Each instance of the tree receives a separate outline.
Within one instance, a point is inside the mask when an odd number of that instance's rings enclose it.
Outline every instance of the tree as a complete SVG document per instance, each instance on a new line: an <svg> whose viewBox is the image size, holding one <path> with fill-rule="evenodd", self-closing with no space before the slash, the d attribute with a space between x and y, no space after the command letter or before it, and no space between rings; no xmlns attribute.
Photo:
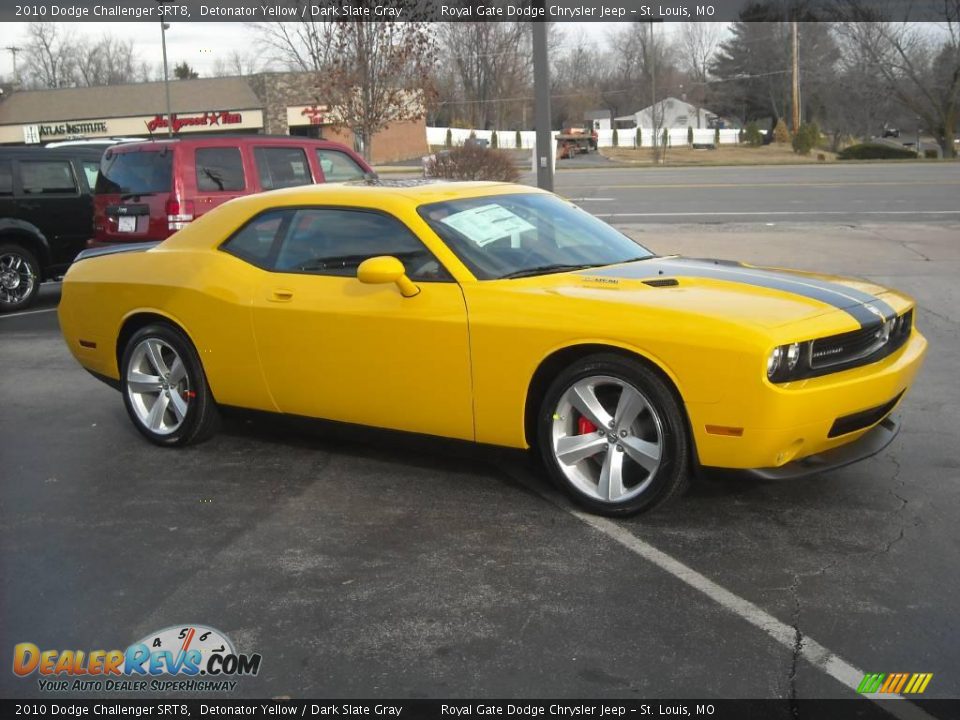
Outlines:
<svg viewBox="0 0 960 720"><path fill-rule="evenodd" d="M29 88L51 88L68 87L75 84L75 57L76 53L75 42L70 34L63 32L59 24L47 22L33 22L27 26L24 57L20 72L23 85Z"/></svg>
<svg viewBox="0 0 960 720"><path fill-rule="evenodd" d="M814 123L804 123L799 128L792 140L792 146L795 153L802 155L809 155L811 151L818 144L820 137L819 128Z"/></svg>
<svg viewBox="0 0 960 720"><path fill-rule="evenodd" d="M692 146L694 142L694 134L692 126L688 125L687 134L687 141L688 145Z"/></svg>
<svg viewBox="0 0 960 720"><path fill-rule="evenodd" d="M496 149L499 147L498 140L498 136L496 131L492 131L490 144L491 148Z"/></svg>
<svg viewBox="0 0 960 720"><path fill-rule="evenodd" d="M330 64L332 49L328 42L330 23L305 19L313 17L310 11L311 0L286 0L286 4L300 20L296 22L263 22L254 24L266 59L290 70L309 72L321 72Z"/></svg>
<svg viewBox="0 0 960 720"><path fill-rule="evenodd" d="M180 80L195 79L199 77L199 73L194 70L186 61L183 61L175 66L173 72L176 79Z"/></svg>
<svg viewBox="0 0 960 720"><path fill-rule="evenodd" d="M636 129L635 139L636 147L642 147L642 129L638 126Z"/></svg>
<svg viewBox="0 0 960 720"><path fill-rule="evenodd" d="M452 135L452 129L448 127L446 131L445 140L445 148L451 148L453 144Z"/></svg>
<svg viewBox="0 0 960 720"><path fill-rule="evenodd" d="M214 62L213 71L213 76L218 77L254 75L263 69L260 57L253 52L243 52L235 49L225 58L219 58Z"/></svg>
<svg viewBox="0 0 960 720"><path fill-rule="evenodd" d="M784 119L780 118L773 130L773 137L775 142L779 144L787 144L791 139L789 130Z"/></svg>
<svg viewBox="0 0 960 720"><path fill-rule="evenodd" d="M618 129L615 126L613 129L611 142L613 147L618 147L619 145Z"/></svg>
<svg viewBox="0 0 960 720"><path fill-rule="evenodd" d="M77 84L88 86L116 85L136 82L138 73L136 56L132 39L123 40L105 33L99 40L94 41L86 39L77 42L74 49L75 65L75 76Z"/></svg>
<svg viewBox="0 0 960 720"><path fill-rule="evenodd" d="M515 133L515 149L522 149L522 137L521 132L518 128Z"/></svg>
<svg viewBox="0 0 960 720"><path fill-rule="evenodd" d="M689 22L680 24L678 40L678 51L681 67L688 77L687 87L689 100L697 110L697 128L701 128L701 115L700 110L706 102L711 65L723 34L723 28L720 24L705 22Z"/></svg>
<svg viewBox="0 0 960 720"><path fill-rule="evenodd" d="M955 157L954 137L960 117L960 0L943 0L943 17L938 32L930 32L925 23L887 22L872 9L856 0L851 0L847 17L852 21L841 24L841 30L870 61L883 79L886 88L902 106L921 118L926 128L935 135L944 157Z"/></svg>

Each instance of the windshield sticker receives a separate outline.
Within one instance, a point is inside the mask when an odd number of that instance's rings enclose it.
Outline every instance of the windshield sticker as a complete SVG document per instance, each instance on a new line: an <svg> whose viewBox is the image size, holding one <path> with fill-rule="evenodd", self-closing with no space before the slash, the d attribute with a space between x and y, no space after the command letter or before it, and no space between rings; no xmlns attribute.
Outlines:
<svg viewBox="0 0 960 720"><path fill-rule="evenodd" d="M477 245L481 247L506 236L531 230L536 230L534 226L502 206L495 204L489 204L457 213L441 219L443 223L460 232Z"/></svg>

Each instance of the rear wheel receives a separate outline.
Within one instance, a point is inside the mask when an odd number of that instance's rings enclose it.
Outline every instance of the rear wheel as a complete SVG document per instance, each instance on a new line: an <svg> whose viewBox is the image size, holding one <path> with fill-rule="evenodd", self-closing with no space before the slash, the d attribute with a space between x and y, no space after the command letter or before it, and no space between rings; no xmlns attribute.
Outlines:
<svg viewBox="0 0 960 720"><path fill-rule="evenodd" d="M135 333L126 345L121 364L121 389L126 409L135 427L147 438L158 445L171 446L183 445L204 440L215 432L219 424L219 414L197 354L188 338L179 330L167 325L158 324L145 327Z"/></svg>
<svg viewBox="0 0 960 720"><path fill-rule="evenodd" d="M577 502L592 511L611 516L631 515L663 504L681 495L688 483L689 442L684 418L672 391L657 374L639 362L615 355L595 355L576 363L560 374L551 385L543 401L538 422L538 442L544 463L553 480Z"/></svg>
<svg viewBox="0 0 960 720"><path fill-rule="evenodd" d="M18 244L12 243L0 244L0 312L7 312L21 310L29 306L36 299L41 279L39 263L33 253Z"/></svg>

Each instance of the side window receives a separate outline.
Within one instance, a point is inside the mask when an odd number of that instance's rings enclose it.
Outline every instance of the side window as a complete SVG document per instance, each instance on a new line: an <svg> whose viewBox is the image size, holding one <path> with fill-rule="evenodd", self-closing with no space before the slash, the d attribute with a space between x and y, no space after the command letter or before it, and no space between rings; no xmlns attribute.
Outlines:
<svg viewBox="0 0 960 720"><path fill-rule="evenodd" d="M281 242L274 267L277 271L313 273L324 275L353 276L362 262L371 257L389 255L400 259L412 279L423 281L450 281L450 276L429 251L403 224L394 218L377 212L323 208L297 210Z"/></svg>
<svg viewBox="0 0 960 720"><path fill-rule="evenodd" d="M8 196L13 194L12 170L10 161L0 161L0 196Z"/></svg>
<svg viewBox="0 0 960 720"><path fill-rule="evenodd" d="M20 161L20 168L23 190L24 194L53 194L76 193L77 189L70 163L66 161Z"/></svg>
<svg viewBox="0 0 960 720"><path fill-rule="evenodd" d="M215 148L196 148L195 155L197 183L198 190L203 192L236 191L245 189L245 179L241 155L239 148L233 147L219 147Z"/></svg>
<svg viewBox="0 0 960 720"><path fill-rule="evenodd" d="M255 147L254 154L261 185L265 189L272 189L312 184L313 182L305 151L300 148L268 147Z"/></svg>
<svg viewBox="0 0 960 720"><path fill-rule="evenodd" d="M99 162L83 160L82 163L82 167L87 183L89 189L94 189L95 188L99 170Z"/></svg>
<svg viewBox="0 0 960 720"><path fill-rule="evenodd" d="M269 269L269 262L274 250L275 243L282 230L289 224L289 220L295 211L289 210L276 210L259 215L243 227L221 246L223 250L257 266Z"/></svg>
<svg viewBox="0 0 960 720"><path fill-rule="evenodd" d="M365 177L365 171L351 158L343 152L325 149L316 149L317 159L325 178L326 182L339 182L362 179Z"/></svg>

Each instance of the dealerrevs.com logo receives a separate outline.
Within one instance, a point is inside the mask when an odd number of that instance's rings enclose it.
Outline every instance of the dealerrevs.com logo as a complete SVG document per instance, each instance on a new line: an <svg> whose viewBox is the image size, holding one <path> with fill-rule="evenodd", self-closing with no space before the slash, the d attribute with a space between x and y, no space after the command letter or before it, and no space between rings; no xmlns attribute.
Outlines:
<svg viewBox="0 0 960 720"><path fill-rule="evenodd" d="M237 653L230 638L214 628L194 624L169 627L147 636L123 650L41 650L36 644L25 642L14 646L13 673L23 678L37 676L40 691L150 692L234 691L238 683L236 677L258 675L262 655Z"/></svg>

